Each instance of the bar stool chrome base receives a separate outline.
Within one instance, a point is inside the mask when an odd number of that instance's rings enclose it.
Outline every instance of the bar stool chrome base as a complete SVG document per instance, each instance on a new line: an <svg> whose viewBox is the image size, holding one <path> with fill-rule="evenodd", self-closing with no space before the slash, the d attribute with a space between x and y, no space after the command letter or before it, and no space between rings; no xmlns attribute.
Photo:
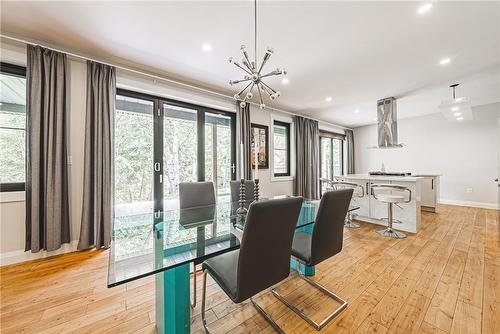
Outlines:
<svg viewBox="0 0 500 334"><path fill-rule="evenodd" d="M353 215L352 213L348 213L345 220L344 225L344 227L351 228L360 228L361 225L359 223L353 222Z"/></svg>
<svg viewBox="0 0 500 334"><path fill-rule="evenodd" d="M403 222L401 220L393 219L392 222L398 224L402 224ZM378 220L384 221L388 223L389 219L387 218L381 218Z"/></svg>
<svg viewBox="0 0 500 334"><path fill-rule="evenodd" d="M309 317L300 309L294 304L288 300L283 296L273 287L271 290L276 297L311 325L318 331L322 329L325 325L347 308L348 302L316 282L310 279L300 272L300 263L297 258L297 272L300 278L301 278L311 285L339 303L341 305L331 313L328 316L318 323Z"/></svg>
<svg viewBox="0 0 500 334"><path fill-rule="evenodd" d="M387 229L378 230L377 233L381 235L381 236L394 238L397 239L401 239L406 238L407 235L405 233L395 230L391 228L385 228Z"/></svg>

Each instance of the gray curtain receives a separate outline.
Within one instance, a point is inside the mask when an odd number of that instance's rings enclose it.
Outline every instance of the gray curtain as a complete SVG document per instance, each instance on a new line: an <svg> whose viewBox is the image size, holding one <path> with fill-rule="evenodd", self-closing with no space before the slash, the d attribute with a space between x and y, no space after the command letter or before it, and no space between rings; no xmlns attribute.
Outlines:
<svg viewBox="0 0 500 334"><path fill-rule="evenodd" d="M347 157L347 174L354 174L355 172L354 148L354 138L353 131L351 130L347 130L346 128L345 133L346 137Z"/></svg>
<svg viewBox="0 0 500 334"><path fill-rule="evenodd" d="M298 116L294 116L295 137L296 159L296 174L294 180L294 194L309 199L319 199L319 133L318 122L310 119L305 118Z"/></svg>
<svg viewBox="0 0 500 334"><path fill-rule="evenodd" d="M250 110L250 104L247 102L245 108L241 108L239 100L236 104L240 115L240 134L241 138L238 145L238 149L241 147L240 143L243 142L244 149L243 151L243 155L244 163L239 167L244 169L245 180L251 180L252 176L251 159L251 133ZM241 174L238 174L237 179L239 179Z"/></svg>
<svg viewBox="0 0 500 334"><path fill-rule="evenodd" d="M64 243L70 242L70 231L68 177L67 161L68 133L67 124L68 120L67 81L66 71L67 63L67 55L37 46L27 45L27 111L26 200L26 227L25 250L35 252L42 250L52 251L58 249Z"/></svg>
<svg viewBox="0 0 500 334"><path fill-rule="evenodd" d="M116 76L114 67L94 62L87 61L87 89L85 135L84 170L84 186L82 216L81 228L78 249L109 247L112 227L113 193L113 128L116 93Z"/></svg>

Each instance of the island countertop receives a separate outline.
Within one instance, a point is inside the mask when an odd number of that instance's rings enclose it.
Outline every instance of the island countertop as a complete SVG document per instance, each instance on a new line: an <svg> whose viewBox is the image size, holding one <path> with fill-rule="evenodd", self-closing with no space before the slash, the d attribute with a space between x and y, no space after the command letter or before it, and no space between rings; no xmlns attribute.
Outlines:
<svg viewBox="0 0 500 334"><path fill-rule="evenodd" d="M346 174L348 175L343 175L342 178L354 180L362 180L385 181L408 182L415 182L424 178L425 177L417 176L386 176L380 175L358 174Z"/></svg>

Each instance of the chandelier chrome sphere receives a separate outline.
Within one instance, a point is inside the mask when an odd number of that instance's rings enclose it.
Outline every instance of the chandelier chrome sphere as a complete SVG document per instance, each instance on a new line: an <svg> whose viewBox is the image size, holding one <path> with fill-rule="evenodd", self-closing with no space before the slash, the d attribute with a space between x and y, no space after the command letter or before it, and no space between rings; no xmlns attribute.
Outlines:
<svg viewBox="0 0 500 334"><path fill-rule="evenodd" d="M257 90L261 109L265 108L262 92L267 93L270 99L274 100L282 94L275 90L263 81L264 78L273 76L284 75L288 74L285 70L278 68L265 74L261 74L263 69L273 53L273 48L268 47L262 61L259 66L256 60L257 54L257 0L254 1L255 11L254 19L255 27L255 38L254 61L250 61L250 59L245 45L240 46L243 57L241 64L234 60L231 56L228 61L240 69L245 72L244 78L239 80L230 80L229 83L231 86L237 84L244 83L245 87L234 95L235 100L241 101L240 106L244 108L247 102L252 99L254 95L253 92L255 86Z"/></svg>

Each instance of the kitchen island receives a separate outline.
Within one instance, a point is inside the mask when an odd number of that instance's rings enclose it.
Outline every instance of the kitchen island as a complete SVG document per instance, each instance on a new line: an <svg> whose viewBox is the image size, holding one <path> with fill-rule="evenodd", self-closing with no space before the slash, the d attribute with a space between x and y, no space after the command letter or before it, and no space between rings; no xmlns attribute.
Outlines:
<svg viewBox="0 0 500 334"><path fill-rule="evenodd" d="M421 221L421 212L422 188L425 180L425 176L387 176L363 174L349 174L339 178L341 180L357 184L362 186L364 190L363 197L353 197L353 204L361 208L354 213L354 218L358 220L386 226L388 222L381 219L387 217L388 213L387 204L376 200L372 194L371 186L375 184L395 184L407 187L412 193L410 203L401 203L394 205L393 209L394 219L402 222L393 222L394 229L414 233L418 233ZM377 190L377 192L383 192L390 193L390 191L384 190Z"/></svg>

